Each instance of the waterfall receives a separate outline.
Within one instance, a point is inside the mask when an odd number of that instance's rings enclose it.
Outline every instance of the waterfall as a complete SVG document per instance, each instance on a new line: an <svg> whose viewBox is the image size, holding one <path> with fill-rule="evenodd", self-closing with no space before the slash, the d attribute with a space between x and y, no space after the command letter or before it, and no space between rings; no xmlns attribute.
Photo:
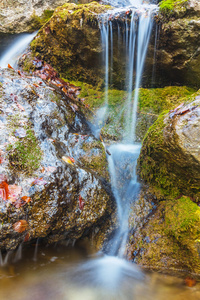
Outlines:
<svg viewBox="0 0 200 300"><path fill-rule="evenodd" d="M139 183L137 182L136 169L137 159L140 152L140 144L136 143L136 132L137 111L139 92L148 47L153 25L153 16L157 10L157 6L149 4L142 4L142 1L131 0L126 8L115 9L104 14L99 24L101 32L105 71L105 102L104 107L109 106L109 95L108 90L111 85L109 73L113 67L113 34L114 28L117 32L118 41L115 41L119 51L121 36L125 47L125 54L124 61L126 61L126 77L124 89L127 91L127 99L124 105L125 120L126 121L123 140L123 144L114 144L109 147L110 156L108 156L109 169L111 180L112 190L117 204L118 222L118 229L112 238L105 247L105 252L112 256L116 255L123 258L128 232L128 222L130 207L132 203L136 200L139 190ZM124 17L124 23L116 25L115 16L120 14ZM105 123L106 114L100 116ZM102 113L100 108L98 114Z"/></svg>
<svg viewBox="0 0 200 300"><path fill-rule="evenodd" d="M10 64L13 68L16 68L17 64L17 61L21 54L23 53L30 43L35 36L37 32L33 32L35 33L27 33L21 34L13 41L9 47L9 50L6 50L0 57L0 67L5 68Z"/></svg>

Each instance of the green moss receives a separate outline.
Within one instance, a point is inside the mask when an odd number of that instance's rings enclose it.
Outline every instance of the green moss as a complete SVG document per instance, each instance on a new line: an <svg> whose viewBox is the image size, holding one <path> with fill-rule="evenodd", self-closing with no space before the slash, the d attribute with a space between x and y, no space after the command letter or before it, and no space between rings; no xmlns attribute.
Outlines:
<svg viewBox="0 0 200 300"><path fill-rule="evenodd" d="M172 201L166 202L165 214L165 218L166 232L173 235L177 240L183 243L187 244L187 240L200 238L200 207L196 203L192 202L189 197L181 197L180 199Z"/></svg>
<svg viewBox="0 0 200 300"><path fill-rule="evenodd" d="M168 111L164 111L153 125L149 129L145 136L139 159L138 160L138 170L141 178L150 185L153 193L159 198L163 198L167 197L172 199L183 194L194 198L197 203L200 198L200 191L198 171L195 162L191 161L189 165L188 161L188 157L177 141L177 136L173 126L174 126L173 120L167 116ZM188 103L190 99L192 102L198 93L194 93L188 97L177 100L181 103L185 98Z"/></svg>
<svg viewBox="0 0 200 300"><path fill-rule="evenodd" d="M162 0L160 3L160 10L165 13L169 13L170 11L173 12L174 10L175 9L182 8L183 5L189 1L187 0Z"/></svg>
<svg viewBox="0 0 200 300"><path fill-rule="evenodd" d="M42 27L52 16L54 12L53 10L44 10L43 14L40 16L38 16L34 13L31 17L30 21L30 25L29 30L36 30Z"/></svg>
<svg viewBox="0 0 200 300"><path fill-rule="evenodd" d="M10 165L11 168L16 170L25 172L26 174L31 175L35 170L39 168L40 164L40 161L42 157L42 153L37 140L32 129L27 129L26 134L26 136L18 141L13 145L9 145L7 148Z"/></svg>
<svg viewBox="0 0 200 300"><path fill-rule="evenodd" d="M134 259L135 262L150 269L159 270L169 273L175 272L176 274L181 271L190 272L199 274L200 272L199 247L200 229L200 208L187 197L184 196L179 199L168 200L160 202L157 209L147 223L137 230L137 228L130 240L129 258ZM145 198L149 196L147 191ZM134 253L137 253L135 257Z"/></svg>
<svg viewBox="0 0 200 300"><path fill-rule="evenodd" d="M138 140L142 140L149 128L157 119L160 113L168 109L172 109L181 103L187 100L192 100L196 96L194 89L186 87L169 86L164 88L148 89L141 88L139 93L138 116L136 134ZM122 138L124 129L124 125L128 112L126 107L127 93L125 90L109 89L108 92L108 117L104 126L103 127L101 132L104 138L110 140L118 140ZM104 105L105 97L105 93L101 86L95 86L79 81L71 81L72 84L81 87L81 92L79 96L80 98L84 98L84 103L88 105L95 115L96 110ZM90 115L89 117L91 121L95 116Z"/></svg>

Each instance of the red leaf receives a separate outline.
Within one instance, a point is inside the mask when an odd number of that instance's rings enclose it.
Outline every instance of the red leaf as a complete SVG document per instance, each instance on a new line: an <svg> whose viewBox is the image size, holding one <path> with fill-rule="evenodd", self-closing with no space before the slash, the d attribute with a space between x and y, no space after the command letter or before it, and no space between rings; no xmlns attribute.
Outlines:
<svg viewBox="0 0 200 300"><path fill-rule="evenodd" d="M13 228L16 232L21 233L27 229L28 225L27 221L25 220L21 220L13 224Z"/></svg>
<svg viewBox="0 0 200 300"><path fill-rule="evenodd" d="M24 196L20 198L27 203L31 202L32 201L30 197L26 196Z"/></svg>
<svg viewBox="0 0 200 300"><path fill-rule="evenodd" d="M84 202L80 194L79 197L79 207L82 211L84 207L85 202L84 204Z"/></svg>
<svg viewBox="0 0 200 300"><path fill-rule="evenodd" d="M29 240L30 236L30 235L31 234L27 233L24 239L24 242L27 242Z"/></svg>

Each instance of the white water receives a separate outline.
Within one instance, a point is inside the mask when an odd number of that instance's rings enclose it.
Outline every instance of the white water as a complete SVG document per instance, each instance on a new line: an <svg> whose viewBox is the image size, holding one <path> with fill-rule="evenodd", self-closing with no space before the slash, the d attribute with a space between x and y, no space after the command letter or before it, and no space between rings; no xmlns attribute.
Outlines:
<svg viewBox="0 0 200 300"><path fill-rule="evenodd" d="M136 169L137 161L140 151L140 145L135 142L136 138L135 133L137 117L137 111L139 92L146 55L153 25L153 15L157 9L157 6L148 4L142 5L142 1L131 0L133 1L122 2L130 5L124 9L132 12L131 20L126 19L124 28L117 27L118 35L118 39L117 43L119 52L121 38L126 47L124 60L126 60L126 77L127 99L124 111L128 112L125 118L126 122L124 134L124 143L111 145L109 148L110 156L108 156L109 170L111 180L112 190L117 204L118 224L118 228L113 236L107 244L104 250L108 256L105 256L100 259L91 261L85 264L85 281L89 282L99 286L103 285L105 289L115 289L118 285L127 271L130 274L134 273L133 277L142 279L142 272L133 264L128 263L123 259L128 235L128 223L130 208L131 204L136 200L139 192L139 183L137 182ZM104 49L105 81L105 100L104 109L107 108L109 103L108 90L112 83L109 74L109 70L112 70L113 62L113 25L110 16L124 12L121 8L109 12L104 16L100 23L103 51ZM101 108L98 112L98 120L101 120L102 127L106 117L106 110L101 116ZM111 5L121 5L121 1L111 1ZM92 273L95 279L90 278ZM98 127L98 135L100 131L100 127ZM123 299L129 299L128 295Z"/></svg>
<svg viewBox="0 0 200 300"><path fill-rule="evenodd" d="M33 32L35 33L25 33L21 35L16 39L14 41L9 47L9 49L7 50L1 55L0 60L0 67L4 68L8 68L7 67L9 63L13 68L16 68L18 59L25 50L35 36L37 32Z"/></svg>

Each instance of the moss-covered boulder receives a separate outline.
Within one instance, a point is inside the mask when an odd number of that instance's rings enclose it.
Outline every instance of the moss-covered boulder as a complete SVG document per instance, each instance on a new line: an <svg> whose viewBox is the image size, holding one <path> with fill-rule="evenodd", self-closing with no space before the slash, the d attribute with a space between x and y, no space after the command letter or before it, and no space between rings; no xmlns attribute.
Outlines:
<svg viewBox="0 0 200 300"><path fill-rule="evenodd" d="M200 141L199 128L200 124L199 120L200 116L200 103L199 96L196 96L195 100L188 104L182 104L167 114L163 113L149 130L144 139L142 148L138 163L140 177L151 186L158 195L177 196L181 194L187 195L194 198L197 203L200 199L200 171L199 173L200 161L199 143Z"/></svg>
<svg viewBox="0 0 200 300"><path fill-rule="evenodd" d="M39 77L27 76L19 71L9 69L0 71L0 127L1 131L0 142L0 216L1 220L0 241L0 250L14 250L20 243L37 238L43 238L45 242L53 242L62 239L77 239L84 235L101 232L101 242L104 230L99 230L114 208L112 203L110 190L108 182L109 178L105 151L102 143L93 136L81 109L81 103L73 101L60 90L45 84Z"/></svg>
<svg viewBox="0 0 200 300"><path fill-rule="evenodd" d="M37 36L31 44L31 48L34 54L51 64L64 78L73 79L79 78L80 80L96 84L101 83L104 77L104 69L102 65L101 52L102 54L101 39L98 21L98 15L108 10L109 6L105 6L101 5L96 2L93 2L88 4L83 4L77 5L72 3L68 3L56 9L52 17L39 32Z"/></svg>
<svg viewBox="0 0 200 300"><path fill-rule="evenodd" d="M156 67L156 78L155 82L162 85L171 83L175 84L177 83L200 87L200 72L199 72L200 56L199 50L200 44L200 24L199 20L200 14L200 4L198 0L184 1L163 0L160 5L161 9L159 18L160 24L160 29L158 45L156 58L157 62Z"/></svg>
<svg viewBox="0 0 200 300"><path fill-rule="evenodd" d="M154 196L147 191L139 200L140 210L144 211L142 204L143 203L146 210L146 216L140 221L132 232L129 241L129 245L127 254L128 258L139 264L144 268L160 271L170 274L174 274L185 277L189 274L192 276L200 277L200 207L189 198L190 197L183 196L175 200L168 200L157 203Z"/></svg>
<svg viewBox="0 0 200 300"><path fill-rule="evenodd" d="M159 270L166 272L189 272L200 276L200 232L199 228L200 224L200 151L199 147L200 141L199 129L200 123L200 102L199 91L184 103L180 104L179 106L168 112L163 112L159 117L155 123L151 126L144 139L138 163L138 172L143 183L147 183L147 187L144 186L138 201L139 212L133 209L133 214L131 222L132 232L129 240L130 244L128 248L128 257L138 263L147 268ZM138 214L142 211L144 206L146 210L143 219L137 222Z"/></svg>

